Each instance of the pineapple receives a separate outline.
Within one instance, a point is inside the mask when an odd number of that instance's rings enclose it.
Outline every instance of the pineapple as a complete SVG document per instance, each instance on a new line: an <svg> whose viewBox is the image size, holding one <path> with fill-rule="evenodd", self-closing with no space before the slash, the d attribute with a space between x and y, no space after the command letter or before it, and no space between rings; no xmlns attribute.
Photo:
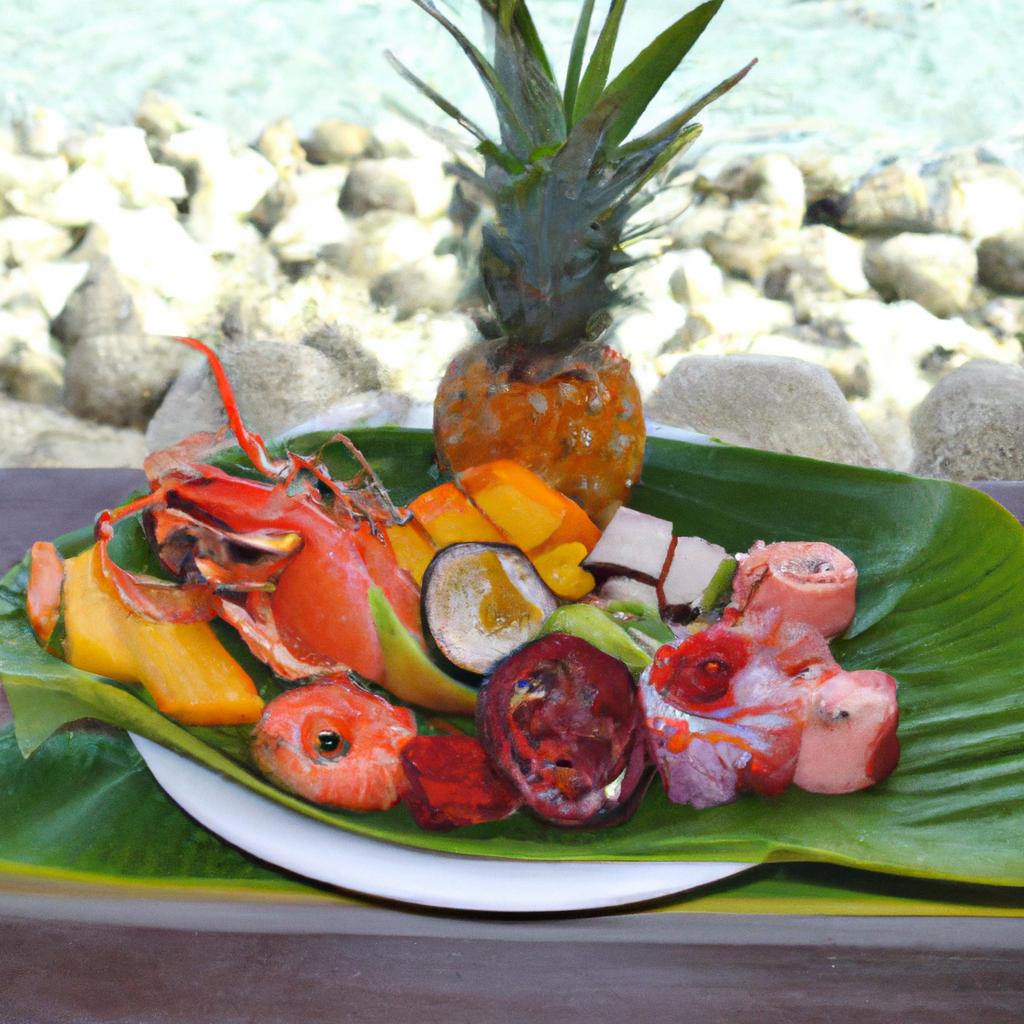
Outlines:
<svg viewBox="0 0 1024 1024"><path fill-rule="evenodd" d="M500 139L492 140L464 114L389 54L395 69L476 138L485 167L483 176L460 163L456 172L493 203L496 219L484 229L480 258L481 277L503 337L474 345L455 356L441 381L434 406L434 430L439 464L452 473L498 458L510 458L530 468L577 502L598 522L605 521L626 498L641 472L645 435L641 396L626 359L599 341L617 297L608 276L633 264L621 246L639 233L626 224L646 200L642 187L701 132L692 117L743 78L753 62L650 132L626 141L641 114L717 12L722 0L707 1L675 22L609 82L609 66L626 0L614 0L585 68L583 59L595 0L582 0L565 82L560 90L524 0L476 0L494 28L494 59L492 64L430 0L412 0L452 35L484 81L499 120Z"/></svg>

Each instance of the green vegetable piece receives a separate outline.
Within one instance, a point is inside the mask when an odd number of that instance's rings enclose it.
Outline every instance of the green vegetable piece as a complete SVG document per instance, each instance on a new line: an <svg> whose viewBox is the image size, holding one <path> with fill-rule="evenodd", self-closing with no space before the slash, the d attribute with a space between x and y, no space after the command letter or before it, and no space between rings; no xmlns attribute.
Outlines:
<svg viewBox="0 0 1024 1024"><path fill-rule="evenodd" d="M384 663L383 687L400 699L439 712L470 714L474 712L478 690L452 679L434 663L398 618L383 592L379 587L370 587L368 596L371 613L380 639Z"/></svg>
<svg viewBox="0 0 1024 1024"><path fill-rule="evenodd" d="M738 564L735 558L728 558L723 560L709 582L700 599L699 605L700 611L705 612L727 602L731 589L732 581Z"/></svg>
<svg viewBox="0 0 1024 1024"><path fill-rule="evenodd" d="M634 676L638 676L652 661L652 657L628 635L626 631L598 606L585 604L574 604L561 606L545 621L541 628L540 636L558 632L564 633L583 639L599 650L623 662Z"/></svg>
<svg viewBox="0 0 1024 1024"><path fill-rule="evenodd" d="M613 601L604 606L604 611L618 624L629 632L640 632L660 644L670 642L676 639L675 635L662 619L658 609L653 606L634 601Z"/></svg>

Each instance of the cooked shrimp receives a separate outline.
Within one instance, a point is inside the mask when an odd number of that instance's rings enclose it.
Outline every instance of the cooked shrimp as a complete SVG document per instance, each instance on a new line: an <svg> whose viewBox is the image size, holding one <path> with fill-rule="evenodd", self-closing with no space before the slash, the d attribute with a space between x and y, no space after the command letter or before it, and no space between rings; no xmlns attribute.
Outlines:
<svg viewBox="0 0 1024 1024"><path fill-rule="evenodd" d="M320 805L355 811L385 810L397 804L404 774L399 755L406 742L416 734L415 720L408 709L396 707L343 678L331 682L304 685L270 700L254 730L250 749L260 771L283 788Z"/></svg>

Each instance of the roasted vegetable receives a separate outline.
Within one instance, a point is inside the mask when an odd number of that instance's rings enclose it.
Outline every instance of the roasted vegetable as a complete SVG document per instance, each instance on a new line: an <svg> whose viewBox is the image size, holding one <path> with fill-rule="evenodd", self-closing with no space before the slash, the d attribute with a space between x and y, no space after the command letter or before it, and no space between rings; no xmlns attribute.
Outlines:
<svg viewBox="0 0 1024 1024"><path fill-rule="evenodd" d="M557 600L535 571L526 555L511 545L464 543L445 548L431 562L424 576L422 595L423 628L427 641L445 661L458 669L480 675L486 674L502 658L538 634L543 622L556 608Z"/></svg>

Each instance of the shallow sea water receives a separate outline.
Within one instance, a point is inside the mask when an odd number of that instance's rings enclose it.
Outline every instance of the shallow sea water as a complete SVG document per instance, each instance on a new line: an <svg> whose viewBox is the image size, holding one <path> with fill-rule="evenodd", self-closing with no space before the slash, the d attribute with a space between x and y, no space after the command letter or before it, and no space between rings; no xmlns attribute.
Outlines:
<svg viewBox="0 0 1024 1024"><path fill-rule="evenodd" d="M393 100L436 123L444 120L395 75L382 55L386 48L483 121L487 103L470 67L442 30L408 0L41 0L29 5L0 1L0 121L9 121L33 103L55 107L83 130L98 122L129 123L142 93L155 88L250 139L273 119L290 115L302 133L323 117L336 116L372 124ZM747 80L708 112L702 150L775 146L824 149L847 154L861 164L880 155L929 152L989 140L1008 140L1012 150L1024 135L1024 75L1020 74L1017 41L1024 37L1024 0L729 0L646 120L650 123L757 56L761 62ZM626 13L619 49L619 65L691 4L633 0ZM555 63L563 67L579 0L534 0L530 8L551 43ZM472 0L438 0L481 40L482 28Z"/></svg>

